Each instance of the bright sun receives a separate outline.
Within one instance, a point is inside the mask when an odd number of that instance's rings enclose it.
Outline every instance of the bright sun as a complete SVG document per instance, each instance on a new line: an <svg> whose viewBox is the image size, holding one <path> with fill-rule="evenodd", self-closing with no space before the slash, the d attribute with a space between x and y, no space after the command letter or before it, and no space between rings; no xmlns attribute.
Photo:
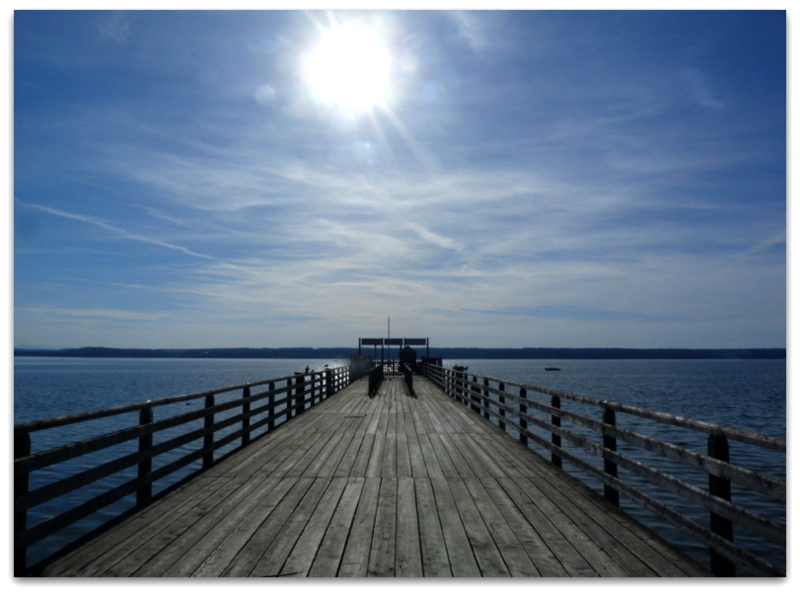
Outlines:
<svg viewBox="0 0 800 595"><path fill-rule="evenodd" d="M346 112L357 113L368 111L385 102L391 67L391 60L386 46L378 33L372 30L356 26L341 26L327 31L316 47L304 59L304 76L314 98L318 101Z"/></svg>

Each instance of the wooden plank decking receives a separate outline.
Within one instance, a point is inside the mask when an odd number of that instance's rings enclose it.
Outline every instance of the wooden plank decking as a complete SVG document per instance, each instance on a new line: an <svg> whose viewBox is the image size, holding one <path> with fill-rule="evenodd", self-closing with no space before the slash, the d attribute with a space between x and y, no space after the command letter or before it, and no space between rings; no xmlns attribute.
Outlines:
<svg viewBox="0 0 800 595"><path fill-rule="evenodd" d="M366 380L359 381L225 460L81 548L46 567L45 576L585 576L703 576L709 573L584 486L446 395L427 379L415 377L416 398L408 395L402 380L386 380L376 398L368 398Z"/></svg>

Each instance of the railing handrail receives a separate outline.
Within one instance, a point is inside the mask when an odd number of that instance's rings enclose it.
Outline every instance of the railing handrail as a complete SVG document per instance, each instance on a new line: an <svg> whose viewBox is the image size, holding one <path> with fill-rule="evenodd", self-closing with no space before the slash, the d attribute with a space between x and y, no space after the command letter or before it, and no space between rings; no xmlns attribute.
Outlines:
<svg viewBox="0 0 800 595"><path fill-rule="evenodd" d="M740 525L785 548L786 526L731 502L730 486L732 482L744 488L786 503L786 481L729 462L727 438L785 454L787 441L777 437L608 401L467 372L460 368L449 369L424 362L420 369L448 394L488 419L493 415L502 430L513 428L524 445L532 441L550 452L552 462L560 468L565 460L603 483L605 498L618 506L620 493L710 547L712 571L720 575L734 575L736 564L742 564L758 574L781 576L783 572L733 541L733 523ZM615 416L618 412L703 433L708 436L708 455L617 426ZM710 479L707 491L617 451L617 438L629 444L706 473ZM619 478L618 467L625 469L649 484L659 486L710 512L710 528L706 528ZM562 408L561 399L595 407L602 412L602 421ZM601 458L604 464L599 468L562 447L562 439L583 451ZM602 435L602 443L561 427L562 419ZM529 392L551 396L550 406L529 397ZM530 431L529 423L551 434L549 439ZM530 415L529 407L550 419ZM518 394L508 392L507 387L517 388Z"/></svg>
<svg viewBox="0 0 800 595"><path fill-rule="evenodd" d="M37 420L15 423L14 428L15 433L22 432L33 432L62 426L87 421L138 411L150 407L156 407L204 398L210 395L214 395L266 385L272 382L281 382L301 376L323 375L328 370L339 370L347 368L347 366L339 366L325 370L312 371L275 378L228 386L211 389L198 392L116 406Z"/></svg>
<svg viewBox="0 0 800 595"><path fill-rule="evenodd" d="M786 440L781 438L748 430L740 429L724 425L685 417L608 400L604 400L541 387L534 385L486 376L476 375L480 378L518 388L523 388L530 391L566 399L576 402L599 407L606 407L620 412L709 434L724 435L726 438L781 452L786 452Z"/></svg>

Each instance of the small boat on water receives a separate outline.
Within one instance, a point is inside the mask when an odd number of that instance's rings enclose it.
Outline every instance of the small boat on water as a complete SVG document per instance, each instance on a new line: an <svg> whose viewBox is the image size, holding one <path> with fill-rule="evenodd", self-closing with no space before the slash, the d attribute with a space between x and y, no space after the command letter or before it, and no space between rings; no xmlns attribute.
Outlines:
<svg viewBox="0 0 800 595"><path fill-rule="evenodd" d="M561 369L556 367L545 367L545 371L561 371Z"/></svg>

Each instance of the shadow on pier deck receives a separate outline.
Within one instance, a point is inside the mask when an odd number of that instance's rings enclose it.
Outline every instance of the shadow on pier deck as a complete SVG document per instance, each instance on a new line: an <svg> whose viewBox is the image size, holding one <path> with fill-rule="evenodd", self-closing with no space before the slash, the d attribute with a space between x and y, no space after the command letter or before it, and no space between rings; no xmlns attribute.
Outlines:
<svg viewBox="0 0 800 595"><path fill-rule="evenodd" d="M534 576L708 576L708 571L669 545L601 497L454 400L425 378L414 376L415 397L410 397L401 379L385 381L374 399L367 395L367 380L360 380L142 510L92 542L52 563L42 574L49 576Z"/></svg>

